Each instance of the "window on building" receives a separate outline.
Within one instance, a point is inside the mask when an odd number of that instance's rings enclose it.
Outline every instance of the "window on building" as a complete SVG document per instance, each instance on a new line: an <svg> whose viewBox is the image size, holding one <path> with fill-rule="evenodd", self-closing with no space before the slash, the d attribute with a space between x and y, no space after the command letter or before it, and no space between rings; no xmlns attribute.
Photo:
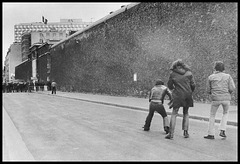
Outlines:
<svg viewBox="0 0 240 164"><path fill-rule="evenodd" d="M50 33L46 33L46 37L49 38L50 37Z"/></svg>

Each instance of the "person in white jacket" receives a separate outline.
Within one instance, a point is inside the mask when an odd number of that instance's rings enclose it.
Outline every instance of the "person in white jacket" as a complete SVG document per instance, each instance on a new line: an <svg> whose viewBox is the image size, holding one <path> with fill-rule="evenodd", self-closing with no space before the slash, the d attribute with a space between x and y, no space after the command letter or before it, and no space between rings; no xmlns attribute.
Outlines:
<svg viewBox="0 0 240 164"><path fill-rule="evenodd" d="M225 134L228 116L230 103L231 98L231 94L235 89L235 84L230 74L224 73L225 68L224 67L224 63L221 61L216 61L214 64L214 69L215 69L214 73L209 76L207 80L207 93L210 94L212 102L211 106L209 122L208 129L208 135L204 136L205 139L214 139L215 129L214 125L215 123L215 119L216 113L220 105L222 105L223 109L223 115L220 124L219 128L221 137L226 137L226 134Z"/></svg>
<svg viewBox="0 0 240 164"><path fill-rule="evenodd" d="M52 94L56 94L56 85L57 85L55 81L53 80L51 84L52 90Z"/></svg>

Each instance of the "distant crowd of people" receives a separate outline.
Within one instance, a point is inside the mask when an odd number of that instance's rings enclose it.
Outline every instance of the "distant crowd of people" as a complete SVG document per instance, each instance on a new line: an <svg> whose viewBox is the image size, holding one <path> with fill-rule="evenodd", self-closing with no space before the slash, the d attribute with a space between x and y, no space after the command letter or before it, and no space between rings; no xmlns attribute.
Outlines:
<svg viewBox="0 0 240 164"><path fill-rule="evenodd" d="M32 82L9 82L5 83L2 83L2 92L8 93L15 92L25 92L30 91L34 89L34 83Z"/></svg>
<svg viewBox="0 0 240 164"><path fill-rule="evenodd" d="M37 81L33 82L31 79L31 81L25 82L26 81L12 82L3 82L2 85L2 93L6 93L19 92L31 92L35 90L36 91L44 91L44 87L45 85L47 86L47 90L50 91L53 89L53 90L56 95L56 83L54 82L55 83L53 87L52 86L51 82L49 81L45 83L44 81Z"/></svg>

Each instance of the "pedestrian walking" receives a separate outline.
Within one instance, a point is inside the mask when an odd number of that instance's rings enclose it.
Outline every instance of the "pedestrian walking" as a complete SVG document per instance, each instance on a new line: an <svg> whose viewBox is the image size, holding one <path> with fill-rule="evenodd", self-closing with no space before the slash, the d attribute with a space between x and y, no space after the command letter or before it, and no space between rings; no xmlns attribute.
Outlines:
<svg viewBox="0 0 240 164"><path fill-rule="evenodd" d="M51 91L51 82L49 81L47 81L47 90L50 91Z"/></svg>
<svg viewBox="0 0 240 164"><path fill-rule="evenodd" d="M13 82L13 92L18 92L19 88L19 83L17 82Z"/></svg>
<svg viewBox="0 0 240 164"><path fill-rule="evenodd" d="M39 84L38 79L36 82L35 80L35 85L36 91L39 91Z"/></svg>
<svg viewBox="0 0 240 164"><path fill-rule="evenodd" d="M146 118L144 127L144 131L149 131L150 129L151 122L155 111L156 111L161 115L163 119L163 123L164 131L165 131L167 135L169 131L169 122L166 111L163 105L164 101L165 95L168 95L169 99L173 99L172 98L171 94L169 90L165 85L164 87L164 83L162 80L158 79L155 84L155 86L151 89L149 97L149 112L147 117Z"/></svg>
<svg viewBox="0 0 240 164"><path fill-rule="evenodd" d="M215 69L214 73L209 76L207 80L207 92L211 97L211 101L212 101L211 105L209 121L208 128L208 135L204 136L204 138L209 139L214 139L215 129L215 119L216 113L220 105L222 105L223 109L223 115L220 124L219 128L221 137L226 137L226 134L225 134L228 116L230 103L231 98L231 94L235 89L235 85L233 80L230 74L224 73L225 67L224 68L224 63L221 61L216 61L214 64L214 69Z"/></svg>
<svg viewBox="0 0 240 164"><path fill-rule="evenodd" d="M21 81L19 83L19 91L22 92L24 91L24 83L25 82Z"/></svg>
<svg viewBox="0 0 240 164"><path fill-rule="evenodd" d="M6 83L4 82L2 82L2 93L5 93L6 91Z"/></svg>
<svg viewBox="0 0 240 164"><path fill-rule="evenodd" d="M45 84L43 80L40 80L39 87L40 85L40 90L43 91L44 91L44 86Z"/></svg>
<svg viewBox="0 0 240 164"><path fill-rule="evenodd" d="M29 84L29 91L30 93L33 89L34 91L34 84L32 80L31 80Z"/></svg>
<svg viewBox="0 0 240 164"><path fill-rule="evenodd" d="M10 82L9 85L9 92L14 92L14 89L13 82Z"/></svg>
<svg viewBox="0 0 240 164"><path fill-rule="evenodd" d="M9 82L7 82L6 85L7 93L11 92L11 86Z"/></svg>
<svg viewBox="0 0 240 164"><path fill-rule="evenodd" d="M52 90L52 94L56 94L56 85L57 85L55 81L53 80L51 84Z"/></svg>
<svg viewBox="0 0 240 164"><path fill-rule="evenodd" d="M26 82L24 82L24 92L27 92L28 90L28 83Z"/></svg>
<svg viewBox="0 0 240 164"><path fill-rule="evenodd" d="M183 113L182 128L184 137L187 138L189 137L188 129L189 127L189 115L188 111L189 107L193 107L193 101L192 94L195 88L195 83L193 75L188 66L180 59L178 59L172 63L172 65L170 69L171 71L167 85L168 87L172 92L172 99L173 101L171 103L170 108L173 108L170 121L170 125L169 134L164 138L169 139L173 139L174 131L176 123L176 119L180 107L183 107Z"/></svg>

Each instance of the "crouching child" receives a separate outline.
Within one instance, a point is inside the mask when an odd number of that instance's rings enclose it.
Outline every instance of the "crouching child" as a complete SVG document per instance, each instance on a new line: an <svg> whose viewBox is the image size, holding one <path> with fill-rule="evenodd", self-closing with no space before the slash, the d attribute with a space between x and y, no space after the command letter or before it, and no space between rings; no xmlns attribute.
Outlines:
<svg viewBox="0 0 240 164"><path fill-rule="evenodd" d="M158 81L157 79L155 85L151 90L149 96L149 112L147 116L145 121L145 125L143 126L144 130L145 131L149 131L150 129L151 122L155 111L156 111L162 116L163 120L163 126L164 130L168 135L169 131L169 122L166 111L163 104L164 102L165 95L168 95L171 103L172 98L170 90L165 86L164 87L164 83L162 80L158 79Z"/></svg>

